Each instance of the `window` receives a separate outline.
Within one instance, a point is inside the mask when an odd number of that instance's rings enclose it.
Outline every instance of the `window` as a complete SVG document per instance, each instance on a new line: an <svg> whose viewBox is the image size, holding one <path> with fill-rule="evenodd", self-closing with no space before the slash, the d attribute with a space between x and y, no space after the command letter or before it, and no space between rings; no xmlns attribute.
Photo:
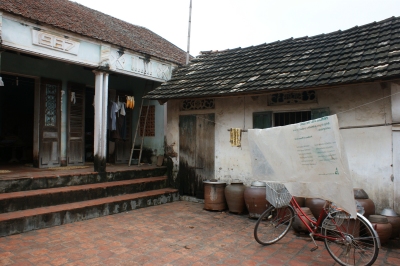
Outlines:
<svg viewBox="0 0 400 266"><path fill-rule="evenodd" d="M258 129L268 128L272 127L272 112L259 112L257 113L253 113L253 128Z"/></svg>
<svg viewBox="0 0 400 266"><path fill-rule="evenodd" d="M274 126L283 126L302 122L306 121L311 120L311 111L299 111L295 112L274 113Z"/></svg>
<svg viewBox="0 0 400 266"><path fill-rule="evenodd" d="M306 121L330 115L329 108L319 108L317 109L312 109L309 111L279 112L275 113L271 112L257 112L253 113L253 128L260 128L258 129L268 128L274 126L283 126Z"/></svg>

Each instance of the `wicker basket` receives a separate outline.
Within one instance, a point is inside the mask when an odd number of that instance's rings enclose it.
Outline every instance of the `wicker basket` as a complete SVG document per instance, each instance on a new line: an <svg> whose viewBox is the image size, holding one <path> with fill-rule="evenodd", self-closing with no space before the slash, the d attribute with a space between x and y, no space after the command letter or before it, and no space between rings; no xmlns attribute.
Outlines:
<svg viewBox="0 0 400 266"><path fill-rule="evenodd" d="M292 196L287 189L284 184L279 183L275 182L266 182L266 199L276 208L281 208L289 205L289 204L291 200Z"/></svg>

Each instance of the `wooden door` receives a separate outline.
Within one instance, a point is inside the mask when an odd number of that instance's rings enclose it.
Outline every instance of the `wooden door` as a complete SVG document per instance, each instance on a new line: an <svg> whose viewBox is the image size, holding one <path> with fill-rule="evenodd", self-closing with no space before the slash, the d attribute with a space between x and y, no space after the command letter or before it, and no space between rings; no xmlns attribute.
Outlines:
<svg viewBox="0 0 400 266"><path fill-rule="evenodd" d="M67 161L68 165L83 165L85 162L85 100L85 85L73 83L68 83L68 100L67 98L68 105L68 117L67 156Z"/></svg>
<svg viewBox="0 0 400 266"><path fill-rule="evenodd" d="M61 98L60 94L61 90L61 82L59 81L43 79L41 82L40 95L41 95L40 108L39 131L39 168L46 168L60 166L61 163L60 158L60 149L61 115Z"/></svg>
<svg viewBox="0 0 400 266"><path fill-rule="evenodd" d="M202 115L194 115L180 116L179 127L180 128L179 135L179 168L178 177L180 181L180 194L194 196L198 198L204 198L204 191L203 180L209 180L214 178L214 165L215 143L215 118L214 114L206 114Z"/></svg>

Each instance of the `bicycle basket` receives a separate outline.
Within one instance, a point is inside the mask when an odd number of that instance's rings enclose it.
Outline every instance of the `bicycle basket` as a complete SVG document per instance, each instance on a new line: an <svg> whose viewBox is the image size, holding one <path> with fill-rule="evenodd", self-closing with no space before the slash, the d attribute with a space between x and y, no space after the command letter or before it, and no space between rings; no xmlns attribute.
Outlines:
<svg viewBox="0 0 400 266"><path fill-rule="evenodd" d="M333 212L330 212L326 218L324 220L322 224L322 227L328 230L333 230L338 227L341 226L344 221L349 219L350 217L351 216L347 213L343 211L337 211Z"/></svg>
<svg viewBox="0 0 400 266"><path fill-rule="evenodd" d="M266 182L266 200L276 208L281 208L289 205L289 204L291 200L292 196L287 189L284 184L279 183L275 182Z"/></svg>

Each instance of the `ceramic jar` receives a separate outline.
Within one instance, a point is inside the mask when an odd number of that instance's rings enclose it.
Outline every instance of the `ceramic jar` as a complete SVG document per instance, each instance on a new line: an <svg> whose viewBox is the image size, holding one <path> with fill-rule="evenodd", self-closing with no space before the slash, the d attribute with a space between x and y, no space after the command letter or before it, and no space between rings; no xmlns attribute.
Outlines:
<svg viewBox="0 0 400 266"><path fill-rule="evenodd" d="M308 233L308 229L307 228L300 219L297 215L296 215L292 224L292 228L293 228L295 232L299 233L304 232L304 233ZM314 218L314 217L311 211L308 207L301 207L301 209L304 213L307 216L311 219ZM310 222L306 219L302 213L298 214L300 215L307 224L307 225L311 227L311 222Z"/></svg>
<svg viewBox="0 0 400 266"><path fill-rule="evenodd" d="M363 215L367 218L369 218L369 216L375 214L375 206L374 202L370 199L369 198L367 199L356 199L356 200L364 209L364 213Z"/></svg>
<svg viewBox="0 0 400 266"><path fill-rule="evenodd" d="M400 216L392 209L385 208L381 213L381 215L385 216L388 220L388 221L392 226L392 231L391 238L396 238L400 237Z"/></svg>
<svg viewBox="0 0 400 266"><path fill-rule="evenodd" d="M367 218L371 215L375 214L375 206L374 202L370 199L369 198L368 194L361 188L355 188L353 189L354 193L354 197L355 199L359 204L360 206L364 208L364 212L363 215Z"/></svg>
<svg viewBox="0 0 400 266"><path fill-rule="evenodd" d="M249 218L259 218L264 211L268 208L269 204L269 203L266 199L266 183L264 182L259 181L255 181L253 182L252 182L250 187L246 187L245 191L244 192L244 198L247 209L249 214Z"/></svg>
<svg viewBox="0 0 400 266"><path fill-rule="evenodd" d="M305 207L305 199L304 197L300 197L294 196L295 201L299 204L300 207Z"/></svg>
<svg viewBox="0 0 400 266"><path fill-rule="evenodd" d="M353 188L354 196L355 199L368 199L369 197L367 193L361 188Z"/></svg>
<svg viewBox="0 0 400 266"><path fill-rule="evenodd" d="M318 218L323 207L326 201L322 199L318 198L306 198L305 201L305 207L308 207L311 211L314 217Z"/></svg>
<svg viewBox="0 0 400 266"><path fill-rule="evenodd" d="M207 210L222 211L226 209L226 203L224 191L225 191L226 184L225 182L213 181L203 181L204 187L204 209Z"/></svg>
<svg viewBox="0 0 400 266"><path fill-rule="evenodd" d="M385 216L379 215L369 215L369 220L376 231L380 239L381 244L383 244L387 242L390 238L392 233L392 227L391 223L388 222L388 220Z"/></svg>
<svg viewBox="0 0 400 266"><path fill-rule="evenodd" d="M228 206L229 211L233 213L242 214L245 210L244 191L247 187L240 181L232 181L231 184L225 187L225 196Z"/></svg>

